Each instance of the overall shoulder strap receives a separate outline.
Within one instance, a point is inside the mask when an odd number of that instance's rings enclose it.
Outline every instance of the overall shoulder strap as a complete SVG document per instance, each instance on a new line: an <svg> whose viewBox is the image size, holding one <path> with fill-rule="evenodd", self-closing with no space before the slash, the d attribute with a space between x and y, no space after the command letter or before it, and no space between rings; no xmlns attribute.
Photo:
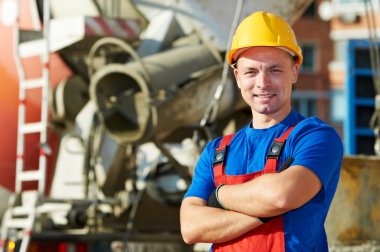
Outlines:
<svg viewBox="0 0 380 252"><path fill-rule="evenodd" d="M230 134L223 137L220 143L218 148L216 148L214 156L213 162L214 180L217 187L217 181L220 181L220 178L223 177L225 168L225 162L227 154L228 147L234 136L234 134Z"/></svg>
<svg viewBox="0 0 380 252"><path fill-rule="evenodd" d="M292 131L298 123L288 128L280 137L275 139L272 144L267 155L266 159L266 163L264 168L264 172L276 172L278 160L282 152L282 150L288 137Z"/></svg>

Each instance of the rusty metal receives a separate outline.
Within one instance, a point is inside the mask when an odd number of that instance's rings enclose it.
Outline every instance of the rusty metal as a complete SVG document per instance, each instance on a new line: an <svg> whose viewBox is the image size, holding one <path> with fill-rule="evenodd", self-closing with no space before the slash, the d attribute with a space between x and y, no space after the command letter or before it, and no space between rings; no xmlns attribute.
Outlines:
<svg viewBox="0 0 380 252"><path fill-rule="evenodd" d="M380 232L380 158L375 156L346 156L343 160L340 180L337 191L330 209L325 225L330 244L350 244L365 243L369 241L379 240Z"/></svg>

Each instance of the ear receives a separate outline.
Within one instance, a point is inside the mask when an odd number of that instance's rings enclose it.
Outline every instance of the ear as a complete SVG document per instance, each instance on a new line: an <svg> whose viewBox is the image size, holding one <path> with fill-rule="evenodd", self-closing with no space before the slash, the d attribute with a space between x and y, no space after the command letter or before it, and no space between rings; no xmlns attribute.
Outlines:
<svg viewBox="0 0 380 252"><path fill-rule="evenodd" d="M233 70L237 85L240 90L240 83L239 79L238 70L239 69L235 68Z"/></svg>
<svg viewBox="0 0 380 252"><path fill-rule="evenodd" d="M292 68L292 82L293 84L297 82L299 73L299 66L300 68L299 64L294 64Z"/></svg>

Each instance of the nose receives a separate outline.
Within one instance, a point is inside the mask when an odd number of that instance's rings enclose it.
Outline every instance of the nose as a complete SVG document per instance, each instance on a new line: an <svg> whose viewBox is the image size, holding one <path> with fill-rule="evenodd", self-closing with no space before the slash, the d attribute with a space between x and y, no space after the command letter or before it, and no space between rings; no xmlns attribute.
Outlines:
<svg viewBox="0 0 380 252"><path fill-rule="evenodd" d="M260 71L256 77L257 77L256 82L257 87L262 88L268 87L270 84L270 79L268 75L269 74L264 71Z"/></svg>

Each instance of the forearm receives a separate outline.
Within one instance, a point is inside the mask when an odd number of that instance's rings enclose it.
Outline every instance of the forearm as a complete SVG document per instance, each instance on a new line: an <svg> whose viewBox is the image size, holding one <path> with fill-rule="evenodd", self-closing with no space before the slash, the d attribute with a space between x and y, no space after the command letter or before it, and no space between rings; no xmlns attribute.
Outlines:
<svg viewBox="0 0 380 252"><path fill-rule="evenodd" d="M265 178L263 182L264 175L261 177L256 179L242 184L230 185L225 185L219 189L218 196L224 207L231 210L247 215L252 216L265 217L269 217L283 214L286 210L282 209L276 204L275 199L274 190L270 189L270 184ZM271 175L265 175L268 176L273 176Z"/></svg>
<svg viewBox="0 0 380 252"><path fill-rule="evenodd" d="M299 166L295 166L281 173L266 174L255 179L242 184L232 185L226 185L219 189L218 196L224 207L228 209L252 216L263 217L270 217L280 215L293 209L300 207L310 200L321 188L321 183L316 175L307 168Z"/></svg>
<svg viewBox="0 0 380 252"><path fill-rule="evenodd" d="M181 209L181 229L182 235L186 243L192 244L193 243L203 242L212 243L220 243L229 241L240 236L262 224L257 218L245 215L237 212L224 210L206 206L206 203L200 204L192 202L192 198L184 200Z"/></svg>

